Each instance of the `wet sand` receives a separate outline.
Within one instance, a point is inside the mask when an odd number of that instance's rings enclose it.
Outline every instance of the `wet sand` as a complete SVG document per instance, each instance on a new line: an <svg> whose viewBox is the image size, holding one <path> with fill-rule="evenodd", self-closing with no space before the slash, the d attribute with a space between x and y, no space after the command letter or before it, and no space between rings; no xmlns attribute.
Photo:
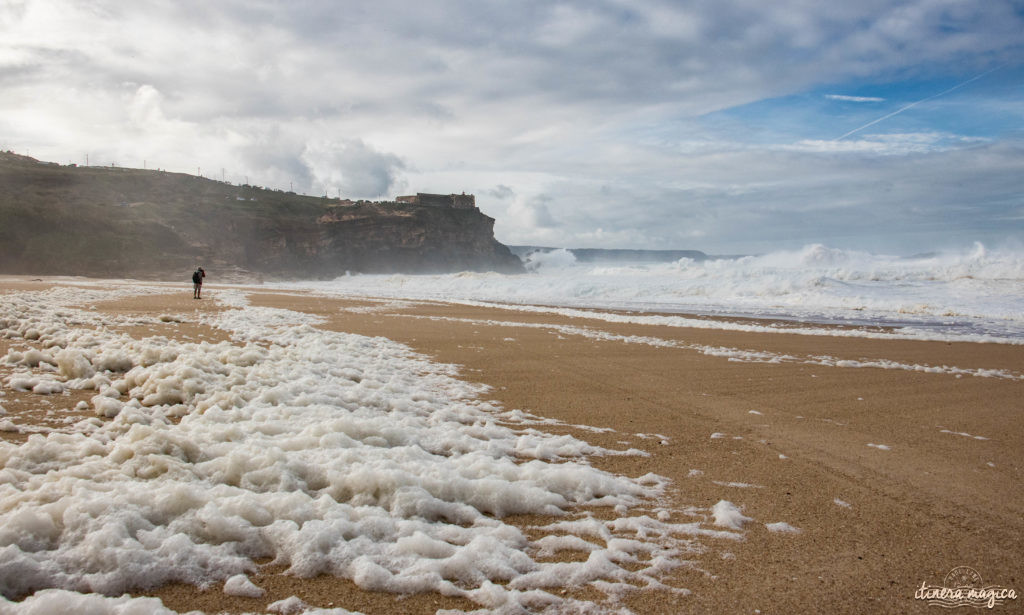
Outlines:
<svg viewBox="0 0 1024 615"><path fill-rule="evenodd" d="M650 457L593 457L593 465L635 477L652 471L674 481L668 504L679 512L729 499L754 520L745 526L743 541L702 540L706 549L665 581L693 593L646 590L624 601L636 613L734 612L926 612L932 609L913 595L923 582L937 586L954 566L971 566L990 584L1023 590L1021 556L1024 552L1023 380L864 367L837 367L813 364L815 357L1005 371L1019 376L1024 368L1024 346L925 342L724 331L610 323L591 319L438 303L340 300L254 289L250 303L320 314L330 329L394 339L438 361L457 364L462 378L492 386L489 396L505 407L573 423L615 430L602 433L558 427L597 445L648 450ZM470 603L432 595L403 598L360 590L351 583L333 578L298 579L269 570L250 578L269 592L263 599L242 599L180 585L149 592L177 611L260 611L270 602L294 595L317 607L339 606L368 613L431 613L440 608L473 609ZM195 328L187 315L216 308L216 286L208 287L204 301L192 301L190 288L96 306L121 313L184 315L183 322L161 326L161 335L215 335ZM4 391L8 418L27 417L41 396ZM705 352L719 347L788 357L781 363L739 361ZM799 533L770 532L766 525L780 521L800 529ZM13 293L33 286L3 282L0 288ZM1020 610L1021 599L998 608Z"/></svg>

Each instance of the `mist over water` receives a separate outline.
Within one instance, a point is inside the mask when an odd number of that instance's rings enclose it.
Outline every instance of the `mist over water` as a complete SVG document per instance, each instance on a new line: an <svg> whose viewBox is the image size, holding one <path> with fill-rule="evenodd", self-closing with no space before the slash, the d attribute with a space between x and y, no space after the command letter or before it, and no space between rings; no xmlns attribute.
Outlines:
<svg viewBox="0 0 1024 615"><path fill-rule="evenodd" d="M1024 339L1024 249L990 249L979 243L968 249L907 257L883 255L832 248L817 243L797 250L726 259L695 260L687 258L665 263L593 262L580 264L567 249L527 256L528 274L514 275L464 273L438 276L374 275L348 276L326 283L303 283L299 286L342 294L456 301L481 301L513 304L620 309L635 311L791 318L813 322L902 325L945 333L952 339L980 334L1003 339Z"/></svg>

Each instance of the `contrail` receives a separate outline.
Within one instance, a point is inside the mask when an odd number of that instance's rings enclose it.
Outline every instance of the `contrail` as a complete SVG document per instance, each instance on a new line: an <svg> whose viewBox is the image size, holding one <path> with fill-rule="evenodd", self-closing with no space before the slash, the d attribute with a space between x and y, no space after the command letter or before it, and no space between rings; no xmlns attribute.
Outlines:
<svg viewBox="0 0 1024 615"><path fill-rule="evenodd" d="M951 92L967 85L1005 66L1004 64L984 72L972 78L939 93L911 103L897 110L863 125L836 138L832 141L839 141L866 128L876 124L905 111L915 106Z"/></svg>

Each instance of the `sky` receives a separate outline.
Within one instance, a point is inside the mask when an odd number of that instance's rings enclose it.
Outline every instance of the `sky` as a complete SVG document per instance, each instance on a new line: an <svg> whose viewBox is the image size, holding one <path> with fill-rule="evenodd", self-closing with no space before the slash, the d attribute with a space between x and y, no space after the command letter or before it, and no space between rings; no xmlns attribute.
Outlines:
<svg viewBox="0 0 1024 615"><path fill-rule="evenodd" d="M379 199L418 192L475 193L479 209L495 219L495 236L506 244L572 247L695 249L717 254L762 252L811 244L897 254L963 247L977 241L993 246L1020 243L1024 227L1024 10L1021 0L710 0L462 1L413 2L137 0L0 0L0 148L52 162L164 169L309 194Z"/></svg>

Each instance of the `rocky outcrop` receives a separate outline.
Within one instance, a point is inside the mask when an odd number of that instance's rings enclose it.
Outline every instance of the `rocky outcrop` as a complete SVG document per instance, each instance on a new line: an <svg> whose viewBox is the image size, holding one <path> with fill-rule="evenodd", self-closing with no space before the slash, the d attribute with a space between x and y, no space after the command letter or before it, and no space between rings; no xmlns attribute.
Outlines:
<svg viewBox="0 0 1024 615"><path fill-rule="evenodd" d="M493 271L521 272L522 262L493 237L493 220L475 208L460 209L401 203L354 202L306 196L249 186L239 186L188 175L135 169L62 166L0 152L0 272L178 279L200 264L221 279L262 277L283 278L330 278L350 273Z"/></svg>
<svg viewBox="0 0 1024 615"><path fill-rule="evenodd" d="M439 208L395 203L364 203L335 207L317 220L324 266L336 270L343 267L359 271L399 271L419 273L470 270L491 270L503 272L521 272L521 261L493 237L494 220L476 209Z"/></svg>

